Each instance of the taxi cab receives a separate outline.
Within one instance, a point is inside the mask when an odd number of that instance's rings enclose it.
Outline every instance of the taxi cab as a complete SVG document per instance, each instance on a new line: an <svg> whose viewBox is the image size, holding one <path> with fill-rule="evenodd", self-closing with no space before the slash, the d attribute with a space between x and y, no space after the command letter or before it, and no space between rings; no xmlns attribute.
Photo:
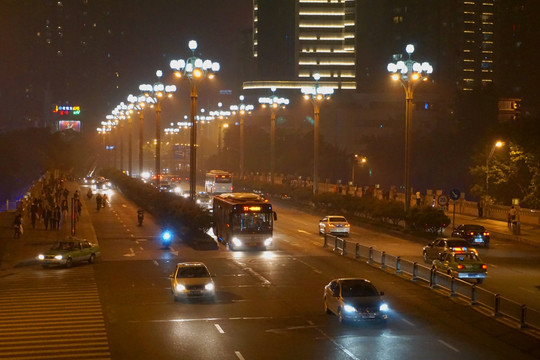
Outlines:
<svg viewBox="0 0 540 360"><path fill-rule="evenodd" d="M475 279L480 285L487 276L487 265L483 262L475 251L469 250L459 250L457 251L449 251L442 254L439 259L433 261L433 265L438 271L446 273L449 275L462 279Z"/></svg>

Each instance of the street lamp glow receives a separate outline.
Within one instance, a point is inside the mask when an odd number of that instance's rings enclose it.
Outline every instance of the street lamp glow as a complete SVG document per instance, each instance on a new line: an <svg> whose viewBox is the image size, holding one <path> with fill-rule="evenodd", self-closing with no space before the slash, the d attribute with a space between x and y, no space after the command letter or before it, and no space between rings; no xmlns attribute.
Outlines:
<svg viewBox="0 0 540 360"><path fill-rule="evenodd" d="M319 128L320 106L324 100L329 100L334 91L334 88L320 86L319 82L320 78L320 74L317 73L313 75L315 82L313 86L302 87L301 90L306 100L310 100L314 109L314 157L313 180L313 194L318 194L319 161L319 140L320 142Z"/></svg>
<svg viewBox="0 0 540 360"><path fill-rule="evenodd" d="M203 60L194 55L198 45L195 40L190 40L187 45L192 52L192 56L186 60L182 59L174 60L170 61L170 66L175 72L176 77L181 78L187 78L190 86L190 119L191 123L190 144L190 197L194 202L196 191L196 175L197 159L196 155L197 147L197 124L195 118L197 111L198 83L206 78L213 79L214 73L220 71L220 66L218 62L214 62L210 60Z"/></svg>
<svg viewBox="0 0 540 360"><path fill-rule="evenodd" d="M411 55L415 50L414 45L408 44L405 50L409 57L405 61L400 60L395 63L389 63L386 68L391 74L391 78L394 82L399 80L405 91L406 108L405 115L405 211L409 211L411 197L410 174L410 149L413 101L414 90L417 85L427 79L429 74L433 73L433 67L427 62L419 63L412 60Z"/></svg>

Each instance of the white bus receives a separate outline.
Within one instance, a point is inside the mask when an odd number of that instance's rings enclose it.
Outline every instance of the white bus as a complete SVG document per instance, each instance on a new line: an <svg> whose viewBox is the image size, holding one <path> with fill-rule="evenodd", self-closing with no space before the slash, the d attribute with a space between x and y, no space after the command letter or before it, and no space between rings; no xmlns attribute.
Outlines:
<svg viewBox="0 0 540 360"><path fill-rule="evenodd" d="M211 170L206 174L205 183L205 191L209 194L214 194L229 193L233 192L232 174L226 171L220 170Z"/></svg>

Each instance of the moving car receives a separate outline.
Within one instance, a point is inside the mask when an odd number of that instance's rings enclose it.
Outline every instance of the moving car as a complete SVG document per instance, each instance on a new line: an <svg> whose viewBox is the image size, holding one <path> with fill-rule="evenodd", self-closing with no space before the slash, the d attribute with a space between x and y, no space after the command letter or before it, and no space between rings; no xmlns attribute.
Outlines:
<svg viewBox="0 0 540 360"><path fill-rule="evenodd" d="M43 267L47 267L51 265L63 265L68 268L72 266L73 263L85 261L92 263L95 261L96 257L100 256L100 250L98 245L73 237L67 237L64 241L60 241L55 244L48 250L45 253L38 255L39 262Z"/></svg>
<svg viewBox="0 0 540 360"><path fill-rule="evenodd" d="M171 290L174 296L175 301L180 298L201 297L213 297L215 294L215 287L212 276L204 263L198 262L186 262L182 263L178 263L173 273L169 276L171 280Z"/></svg>
<svg viewBox="0 0 540 360"><path fill-rule="evenodd" d="M328 215L319 221L319 234L328 234L339 235L347 237L350 235L350 224L344 216L334 215Z"/></svg>
<svg viewBox="0 0 540 360"><path fill-rule="evenodd" d="M211 210L213 206L213 199L210 195L205 192L199 192L196 197L196 202L202 209L207 210Z"/></svg>
<svg viewBox="0 0 540 360"><path fill-rule="evenodd" d="M331 281L324 289L324 308L327 314L333 313L337 315L340 323L347 321L371 321L375 320L382 321L387 321L388 305L382 300L383 292L379 292L373 284L369 280L360 278L340 278Z"/></svg>
<svg viewBox="0 0 540 360"><path fill-rule="evenodd" d="M476 252L469 250L461 250L459 251L451 251L443 253L439 259L433 261L433 264L437 270L448 274L449 275L462 279L475 279L480 285L487 276L487 265L481 260Z"/></svg>
<svg viewBox="0 0 540 360"><path fill-rule="evenodd" d="M423 258L426 263L430 263L434 260L440 258L440 255L448 251L465 250L478 251L470 246L468 242L461 238L445 238L439 237L423 247Z"/></svg>
<svg viewBox="0 0 540 360"><path fill-rule="evenodd" d="M490 240L490 233L486 230L484 226L480 225L472 224L461 224L453 230L452 235L454 237L459 237L464 239L468 241L472 245L480 245L488 248Z"/></svg>

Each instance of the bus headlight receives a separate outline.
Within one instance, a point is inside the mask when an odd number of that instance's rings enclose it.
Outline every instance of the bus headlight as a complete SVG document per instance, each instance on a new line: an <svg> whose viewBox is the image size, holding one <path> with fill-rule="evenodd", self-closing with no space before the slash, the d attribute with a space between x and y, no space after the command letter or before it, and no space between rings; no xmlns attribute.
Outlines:
<svg viewBox="0 0 540 360"><path fill-rule="evenodd" d="M232 240L232 244L237 247L242 246L242 244L241 240L235 237L233 237Z"/></svg>
<svg viewBox="0 0 540 360"><path fill-rule="evenodd" d="M264 242L264 246L271 246L272 244L273 239L270 237L271 238L267 238Z"/></svg>

